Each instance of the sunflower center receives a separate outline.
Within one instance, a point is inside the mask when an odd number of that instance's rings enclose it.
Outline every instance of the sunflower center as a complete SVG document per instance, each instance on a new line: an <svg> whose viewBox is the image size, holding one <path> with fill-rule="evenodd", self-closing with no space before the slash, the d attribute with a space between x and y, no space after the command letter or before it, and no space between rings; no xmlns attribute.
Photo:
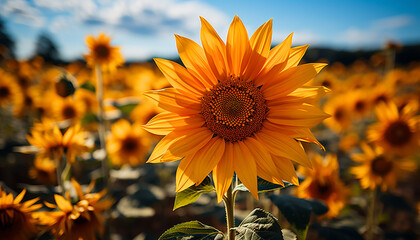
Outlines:
<svg viewBox="0 0 420 240"><path fill-rule="evenodd" d="M327 181L326 181L322 183L320 181L316 181L312 184L316 185L314 187L314 192L313 194L315 198L324 199L328 198L330 195L333 189L331 183L330 183Z"/></svg>
<svg viewBox="0 0 420 240"><path fill-rule="evenodd" d="M375 106L376 105L382 102L387 103L388 101L388 99L386 95L384 94L382 94L378 96L374 99Z"/></svg>
<svg viewBox="0 0 420 240"><path fill-rule="evenodd" d="M376 174L376 175L383 176L387 175L392 169L393 165L391 161L387 159L383 156L378 156L372 161L371 166L372 172Z"/></svg>
<svg viewBox="0 0 420 240"><path fill-rule="evenodd" d="M328 79L324 79L326 80L322 81L321 85L328 88L331 88L332 84L330 80Z"/></svg>
<svg viewBox="0 0 420 240"><path fill-rule="evenodd" d="M412 134L410 130L410 128L406 122L402 121L397 121L392 123L391 123L386 130L384 136L386 141L390 143L391 145L396 146L403 146L410 141Z"/></svg>
<svg viewBox="0 0 420 240"><path fill-rule="evenodd" d="M108 46L100 44L100 45L95 46L94 51L97 57L100 58L107 58L110 54L110 50Z"/></svg>
<svg viewBox="0 0 420 240"><path fill-rule="evenodd" d="M130 137L123 139L121 146L122 146L122 150L127 153L133 153L138 147L138 140L134 138Z"/></svg>
<svg viewBox="0 0 420 240"><path fill-rule="evenodd" d="M9 97L11 93L9 88L4 86L1 86L0 89L0 99L5 99Z"/></svg>
<svg viewBox="0 0 420 240"><path fill-rule="evenodd" d="M268 108L266 107L265 100L260 89L254 86L253 82L244 82L239 79L233 79L220 82L204 95L202 99L202 109L201 113L205 120L207 126L214 134L223 138L227 141L234 142L239 141L251 136L262 128L262 124L265 119Z"/></svg>
<svg viewBox="0 0 420 240"><path fill-rule="evenodd" d="M366 107L366 105L364 101L360 100L356 102L354 106L355 110L355 111L360 113L364 111Z"/></svg>
<svg viewBox="0 0 420 240"><path fill-rule="evenodd" d="M334 116L334 120L335 119L338 121L343 120L343 119L345 115L345 110L341 108L340 108L336 109L336 110L333 115Z"/></svg>
<svg viewBox="0 0 420 240"><path fill-rule="evenodd" d="M65 119L71 119L75 117L76 115L76 111L73 106L68 105L70 106L65 106L62 111L62 113Z"/></svg>

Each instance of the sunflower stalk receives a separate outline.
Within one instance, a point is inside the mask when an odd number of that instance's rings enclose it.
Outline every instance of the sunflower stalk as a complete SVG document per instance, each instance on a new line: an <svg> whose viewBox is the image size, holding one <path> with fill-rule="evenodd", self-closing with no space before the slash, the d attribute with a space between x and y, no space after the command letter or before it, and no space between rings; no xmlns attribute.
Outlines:
<svg viewBox="0 0 420 240"><path fill-rule="evenodd" d="M374 232L376 228L376 218L375 213L376 213L375 209L376 205L376 198L377 196L376 189L372 190L370 192L369 200L370 200L367 218L366 229L366 240L373 240L374 238Z"/></svg>
<svg viewBox="0 0 420 240"><path fill-rule="evenodd" d="M105 184L108 185L109 171L107 164L107 154L105 137L106 133L105 122L104 100L103 98L104 94L103 83L101 67L100 65L96 65L95 67L96 79L97 83L96 90L96 94L99 106L98 119L99 122L98 127L98 131L100 147L104 154L103 158L101 160L102 171Z"/></svg>
<svg viewBox="0 0 420 240"><path fill-rule="evenodd" d="M225 205L226 216L227 222L227 234L228 240L234 240L235 238L236 233L234 217L235 202L236 192L233 191L237 183L237 179L235 177L226 193L226 194L223 198Z"/></svg>
<svg viewBox="0 0 420 240"><path fill-rule="evenodd" d="M64 155L63 155L59 157L58 156L54 156L56 164L56 171L57 183L60 189L60 192L63 197L65 192L65 187L63 179L63 163L65 159Z"/></svg>

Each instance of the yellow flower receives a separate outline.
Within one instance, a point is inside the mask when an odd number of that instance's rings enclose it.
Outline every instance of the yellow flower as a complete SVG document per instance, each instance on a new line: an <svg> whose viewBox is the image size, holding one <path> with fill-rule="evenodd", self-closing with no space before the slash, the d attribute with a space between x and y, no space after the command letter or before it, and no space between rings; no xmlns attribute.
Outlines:
<svg viewBox="0 0 420 240"><path fill-rule="evenodd" d="M84 102L78 98L66 97L67 98L58 97L58 96L53 99L53 114L55 118L59 121L66 120L70 120L75 121L79 120L83 117L86 112L86 107L85 102Z"/></svg>
<svg viewBox="0 0 420 240"><path fill-rule="evenodd" d="M359 118L362 118L368 115L371 111L371 102L369 96L369 90L363 89L358 89L360 90L355 90L351 92L347 95L349 98L347 101L349 102L349 107L352 114L353 115Z"/></svg>
<svg viewBox="0 0 420 240"><path fill-rule="evenodd" d="M407 172L416 170L418 165L412 160L398 159L392 155L385 152L379 147L373 149L364 142L361 146L363 153L352 155L352 160L362 164L351 168L350 171L358 179L360 179L361 186L365 189L370 189L374 190L376 187L380 187L382 191L386 191L387 189L391 189L395 187L398 179L404 176Z"/></svg>
<svg viewBox="0 0 420 240"><path fill-rule="evenodd" d="M388 104L380 104L375 110L377 118L379 122L368 127L367 134L367 138L369 142L373 142L374 144L383 148L386 153L394 153L402 155L409 155L414 153L419 149L420 131L420 118L414 115L417 111L417 104L410 102L399 112L395 103L391 102Z"/></svg>
<svg viewBox="0 0 420 240"><path fill-rule="evenodd" d="M16 82L16 80L13 76L6 72L1 69L0 70L0 107L2 107L7 104L12 103L12 104L21 99L23 95L22 96L22 91L20 87Z"/></svg>
<svg viewBox="0 0 420 240"><path fill-rule="evenodd" d="M33 128L31 130L31 136L27 135L27 138L30 144L37 147L40 151L39 156L42 157L49 158L57 160L61 159L62 155L65 154L68 162L72 164L75 160L76 155L86 152L89 148L86 144L86 133L81 129L80 125L76 125L68 128L66 132L63 134L55 123L45 120L40 123L35 123Z"/></svg>
<svg viewBox="0 0 420 240"><path fill-rule="evenodd" d="M271 50L272 21L265 22L250 38L241 20L236 15L229 29L226 45L221 39L210 24L202 18L201 39L203 47L187 38L176 35L176 42L180 56L185 68L174 62L162 59L154 59L157 65L173 87L146 93L148 97L155 100L164 111L153 118L145 127L149 132L160 135L166 135L156 146L148 161L152 163L181 160L176 175L176 191L181 191L195 184L199 184L212 172L219 202L228 190L234 173L257 199L257 176L274 183L281 184L283 179L294 184L298 183L292 160L310 168L311 164L299 140L318 143L309 129L329 116L311 103L325 94L324 87L301 87L315 76L326 64L298 64L308 46L291 48L292 34L283 42Z"/></svg>
<svg viewBox="0 0 420 240"><path fill-rule="evenodd" d="M56 184L57 177L56 176L56 164L54 160L48 158L40 157L36 157L34 161L34 165L29 171L29 175L32 179L36 179L36 181L44 185L52 185Z"/></svg>
<svg viewBox="0 0 420 240"><path fill-rule="evenodd" d="M33 212L43 206L40 204L35 204L38 200L38 198L33 199L25 202L21 202L26 192L25 188L15 199L11 193L8 194L0 188L0 238L3 239L16 240L31 239L36 236L39 231L37 224L37 218Z"/></svg>
<svg viewBox="0 0 420 240"><path fill-rule="evenodd" d="M84 194L79 184L73 178L72 182L78 196L78 200L73 205L70 199L66 199L60 195L54 195L56 205L50 203L46 203L49 208L59 208L59 211L50 212L46 212L44 216L44 224L49 225L52 234L54 235L55 239L64 240L72 240L76 239L91 240L96 240L96 233L103 234L103 219L102 212L110 207L113 203L113 201L108 199L102 199L106 192L105 190L99 193L89 193L93 188L93 184L90 185L86 194Z"/></svg>
<svg viewBox="0 0 420 240"><path fill-rule="evenodd" d="M339 164L335 155L327 155L324 159L321 155L317 154L311 158L313 164L313 168L312 170L300 167L299 170L306 178L296 190L297 196L303 198L322 200L329 207L329 211L325 216L329 218L336 217L344 206L346 201L348 191L342 182L339 177Z"/></svg>
<svg viewBox="0 0 420 240"><path fill-rule="evenodd" d="M134 123L132 126L126 119L121 119L111 126L112 134L108 137L107 142L107 147L112 161L114 165L130 164L130 165L134 166L145 163L145 155L149 152L150 146L150 141L149 137L145 131L141 127L140 123Z"/></svg>
<svg viewBox="0 0 420 240"><path fill-rule="evenodd" d="M346 130L350 127L352 123L351 112L350 108L347 102L346 102L341 99L347 99L346 94L340 94L328 100L328 102L324 105L323 110L327 113L331 115L331 117L327 119L323 122L325 125L337 133L342 132Z"/></svg>
<svg viewBox="0 0 420 240"><path fill-rule="evenodd" d="M85 54L85 58L89 66L93 67L97 65L101 66L105 70L111 70L109 71L115 70L116 67L123 64L124 60L120 52L120 47L114 47L110 45L111 38L102 33L98 37L97 39L90 35L86 37L86 41L89 49L89 54Z"/></svg>

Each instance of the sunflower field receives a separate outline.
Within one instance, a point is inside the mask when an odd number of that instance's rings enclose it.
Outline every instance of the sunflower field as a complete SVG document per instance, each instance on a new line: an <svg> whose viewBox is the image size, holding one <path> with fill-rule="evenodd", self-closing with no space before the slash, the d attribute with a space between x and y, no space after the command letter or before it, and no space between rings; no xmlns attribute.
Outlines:
<svg viewBox="0 0 420 240"><path fill-rule="evenodd" d="M86 52L81 61L54 63L41 56L23 60L11 57L6 46L0 45L0 239L16 240L35 239L85 240L104 239L126 240L133 239L295 239L299 240L360 239L420 239L420 170L420 61L400 62L405 46L390 42L382 49L357 57L352 61L311 55L309 45L293 45L293 32L280 43L272 42L273 23L270 19L253 32L248 32L240 17L234 16L226 36L220 36L206 18L201 18L200 43L179 35L174 36L180 58L170 60L159 58L146 62L126 62L121 52L122 46L115 46L107 33L85 36Z"/></svg>

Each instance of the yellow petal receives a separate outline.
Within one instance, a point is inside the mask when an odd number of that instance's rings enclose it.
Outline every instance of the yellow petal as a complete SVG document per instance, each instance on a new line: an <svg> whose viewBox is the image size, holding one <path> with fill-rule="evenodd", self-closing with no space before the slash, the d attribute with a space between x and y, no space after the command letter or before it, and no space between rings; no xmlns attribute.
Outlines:
<svg viewBox="0 0 420 240"><path fill-rule="evenodd" d="M299 185L298 177L297 177L295 168L294 167L292 162L288 159L280 157L274 156L273 155L273 160L281 176L281 178L295 185Z"/></svg>
<svg viewBox="0 0 420 240"><path fill-rule="evenodd" d="M171 132L173 133L170 133L159 141L159 142L155 147L148 160L147 163L157 163L161 162L162 158L166 153L167 152L169 147L175 142L183 136L177 134L176 132ZM177 159L172 159L172 161L175 161L180 159L178 156Z"/></svg>
<svg viewBox="0 0 420 240"><path fill-rule="evenodd" d="M153 91L149 91L145 93L146 96L157 102L157 106L161 108L171 112L175 112L181 115L195 114L201 112L201 105L198 99L193 99L187 96L180 94L173 88L168 88L170 89L165 89Z"/></svg>
<svg viewBox="0 0 420 240"><path fill-rule="evenodd" d="M13 203L16 204L20 203L24 196L26 192L26 189L23 189L19 195L14 199Z"/></svg>
<svg viewBox="0 0 420 240"><path fill-rule="evenodd" d="M250 151L253 158L254 158L257 165L257 172L259 176L268 181L277 184L283 185L282 181L279 174L270 154L262 144L253 138L249 137L244 140L244 144Z"/></svg>
<svg viewBox="0 0 420 240"><path fill-rule="evenodd" d="M273 72L274 69L265 75L266 80L261 80L263 83L262 90L266 100L271 100L279 97L280 96L284 96L294 91L298 88L302 86L307 82L315 77L317 73L313 64L304 64L286 70L281 72Z"/></svg>
<svg viewBox="0 0 420 240"><path fill-rule="evenodd" d="M176 173L176 192L180 192L190 187L196 183L191 179L191 177L186 171L193 160L195 153L193 153L183 158L178 166Z"/></svg>
<svg viewBox="0 0 420 240"><path fill-rule="evenodd" d="M234 170L238 176L239 180L244 184L254 197L258 200L258 195L257 172L257 167L254 159L249 149L245 145L245 144L240 141L233 144L233 148L235 159Z"/></svg>
<svg viewBox="0 0 420 240"><path fill-rule="evenodd" d="M84 194L79 183L73 178L71 178L71 181L74 187L76 192L79 199L80 200L84 199Z"/></svg>
<svg viewBox="0 0 420 240"><path fill-rule="evenodd" d="M304 127L309 128L314 126L330 116L318 108L310 104L302 103L304 104L298 104L290 103L292 104L287 104L275 106L270 108L267 116L267 120L273 123L281 125L293 126L298 127Z"/></svg>
<svg viewBox="0 0 420 240"><path fill-rule="evenodd" d="M207 58L210 67L218 80L225 80L227 76L228 69L227 68L228 66L226 56L226 48L225 44L214 29L204 18L200 17L201 21L201 40L205 54Z"/></svg>
<svg viewBox="0 0 420 240"><path fill-rule="evenodd" d="M271 19L265 23L257 29L250 39L251 48L251 52L250 59L244 74L244 80L254 80L264 65L269 54L271 46L272 30L272 19Z"/></svg>
<svg viewBox="0 0 420 240"><path fill-rule="evenodd" d="M57 205L62 211L67 212L71 212L73 208L71 204L63 197L60 195L55 194L54 197Z"/></svg>
<svg viewBox="0 0 420 240"><path fill-rule="evenodd" d="M260 141L267 149L273 155L286 158L294 161L304 166L311 168L312 166L311 162L307 156L303 148L297 141L290 137L286 135L279 133L272 132L265 129L263 129L254 136Z"/></svg>
<svg viewBox="0 0 420 240"><path fill-rule="evenodd" d="M167 60L155 58L155 62L170 84L175 88L181 92L188 94L197 95L195 96L200 97L205 89L204 85L190 74L185 68L178 64L172 61Z"/></svg>
<svg viewBox="0 0 420 240"><path fill-rule="evenodd" d="M231 184L234 172L234 161L235 157L233 151L233 144L229 142L226 142L225 149L225 151L221 159L214 169L213 170L213 180L216 188L218 203L222 200L224 195L227 191Z"/></svg>
<svg viewBox="0 0 420 240"><path fill-rule="evenodd" d="M299 46L291 48L289 52L289 58L288 58L286 66L283 68L286 69L297 66L302 58L306 52L306 51L309 46L310 45L302 45L304 46Z"/></svg>
<svg viewBox="0 0 420 240"><path fill-rule="evenodd" d="M185 130L187 129L198 128L204 125L204 121L202 117L198 116L182 116L175 113L167 112L162 112L151 119L143 128L149 132L153 134L162 135L166 135L176 129Z"/></svg>
<svg viewBox="0 0 420 240"><path fill-rule="evenodd" d="M201 82L206 88L210 88L216 84L217 84L217 80L210 67L207 62L207 60L204 51L198 44L191 40L186 38L175 34L176 40L176 44L178 49L179 55L183 63L191 74L197 79L201 81Z"/></svg>
<svg viewBox="0 0 420 240"><path fill-rule="evenodd" d="M245 27L241 20L235 14L235 16L230 26L228 33L226 45L226 54L228 62L229 68L233 77L238 77L242 76L243 71L248 64L251 48L247 32Z"/></svg>
<svg viewBox="0 0 420 240"><path fill-rule="evenodd" d="M173 131L183 136L175 142L169 146L168 150L173 156L183 157L197 151L207 144L210 140L214 134L210 130L205 127L196 129L192 129L181 132L182 131Z"/></svg>

